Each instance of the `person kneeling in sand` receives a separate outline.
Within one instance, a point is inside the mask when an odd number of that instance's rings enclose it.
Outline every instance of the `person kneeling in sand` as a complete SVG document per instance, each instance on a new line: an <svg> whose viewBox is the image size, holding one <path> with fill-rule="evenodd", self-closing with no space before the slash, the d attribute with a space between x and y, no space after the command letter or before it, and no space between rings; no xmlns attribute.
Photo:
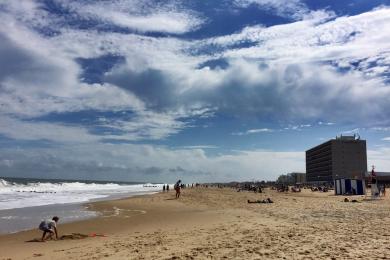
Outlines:
<svg viewBox="0 0 390 260"><path fill-rule="evenodd" d="M44 243L46 234L49 233L49 234L46 239L50 238L51 240L54 234L56 235L56 239L58 239L58 234L56 225L59 220L59 217L55 216L51 219L53 220L44 220L40 223L39 228L43 233L41 241Z"/></svg>

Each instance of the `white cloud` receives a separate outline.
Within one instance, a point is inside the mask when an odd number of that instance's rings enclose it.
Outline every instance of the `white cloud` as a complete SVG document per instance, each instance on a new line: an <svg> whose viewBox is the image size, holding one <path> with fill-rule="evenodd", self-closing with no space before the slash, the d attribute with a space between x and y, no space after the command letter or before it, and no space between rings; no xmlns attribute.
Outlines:
<svg viewBox="0 0 390 260"><path fill-rule="evenodd" d="M385 137L380 140L386 141L390 141L390 137Z"/></svg>
<svg viewBox="0 0 390 260"><path fill-rule="evenodd" d="M21 0L17 1L9 0L4 0L0 3L0 7L2 14L2 22L13 23L10 21L14 19L25 24L31 27L40 27L49 25L52 18L46 11L42 9L42 4L36 1L32 0Z"/></svg>
<svg viewBox="0 0 390 260"><path fill-rule="evenodd" d="M193 86L179 96L185 100L188 94L188 100L200 100L214 106L226 114L252 116L256 115L260 118L270 115L275 119L286 120L287 118L301 120L315 120L319 118L333 122L347 122L353 118L359 117L360 121L364 123L374 118L386 120L385 116L388 104L387 98L390 94L390 90L380 80L364 78L360 73L353 72L342 73L330 65L321 65L313 63L305 64L288 64L270 63L265 67L259 67L257 62L241 60L232 60L228 68L224 70L198 71L194 76L201 80L193 80Z"/></svg>
<svg viewBox="0 0 390 260"><path fill-rule="evenodd" d="M360 130L359 128L355 128L355 129L344 131L343 130L342 134L358 134Z"/></svg>
<svg viewBox="0 0 390 260"><path fill-rule="evenodd" d="M119 130L122 132L117 135L105 135L104 137L108 139L131 140L154 140L163 139L167 137L177 133L187 127L186 124L176 119L179 119L174 115L167 114L161 113L156 113L143 111L138 113L135 117L133 117L127 121L114 119L115 120L107 120L103 124L99 125L105 127L112 130Z"/></svg>
<svg viewBox="0 0 390 260"><path fill-rule="evenodd" d="M252 4L253 4L264 10L274 10L277 15L282 16L293 17L291 18L299 19L309 12L309 10L303 2L299 0L234 0L234 3L238 6L243 7L247 7Z"/></svg>
<svg viewBox="0 0 390 260"><path fill-rule="evenodd" d="M284 54L294 55L294 53L289 52L290 48L298 48L313 45L317 45L319 36L324 32L322 26L326 26L328 20L334 17L333 12L321 11L311 12L312 15L307 17L307 19L300 21L266 27L260 24L244 27L241 32L228 35L215 37L205 40L204 43L215 44L228 47L243 42L258 43L258 48L254 47L246 48L234 48L231 55L232 55L236 52L246 54L247 51L248 54L253 53L253 55L260 54L264 54L265 57L273 58L275 54L273 50L279 49L284 52L279 57L286 55ZM267 49L262 50L261 52L260 46ZM288 47L288 49L283 51L283 47ZM265 54L271 51L268 55Z"/></svg>
<svg viewBox="0 0 390 260"><path fill-rule="evenodd" d="M0 112L1 134L19 140L47 140L64 143L63 149L43 151L47 154L54 154L69 164L91 169L97 165L109 165L113 170L133 168L132 175L139 176L136 172L167 174L159 177L177 178L184 168L188 178L200 181L224 180L273 179L284 172L304 170L304 156L303 152L245 151L231 155L207 156L204 150L214 147L201 145L174 150L156 146L113 144L99 144L104 139L128 140L126 141L164 139L192 125L188 118L206 118L221 115L237 118L245 117L291 124L288 129L299 129L309 127L301 122L316 122L320 118L319 126L358 121L362 125L376 122L389 123L389 102L390 90L383 78L389 67L390 8L385 7L359 15L335 18L334 13L325 11L309 12L300 1L264 0L236 1L236 5L247 6L251 2L267 10L275 10L281 15L290 17L297 13L298 22L267 27L260 25L250 26L235 34L191 41L174 37L156 37L108 31L97 28L82 30L71 26L58 15L49 14L33 1L6 1L0 12ZM91 19L102 26L120 26L143 32L163 32L181 34L198 28L203 21L197 15L172 4L164 9L142 1L92 2L85 7L82 2L55 1L77 14L77 19ZM131 111L132 117L108 117L92 125L39 122L36 117L57 113L77 112L86 110L105 112ZM120 56L125 60L102 73L103 84L87 84L79 79L84 70L77 61L78 58L93 59L105 55ZM373 163L387 167L388 150L370 151ZM226 60L227 68L199 66L206 61L216 59ZM266 128L248 130L240 134L268 133L274 130ZM92 127L105 127L108 133L92 133ZM41 32L47 25L56 33L48 36ZM211 54L202 54L215 49L219 50ZM39 154L39 150L30 150L31 154ZM253 47L240 47L244 43ZM77 146L67 144L84 143Z"/></svg>
<svg viewBox="0 0 390 260"><path fill-rule="evenodd" d="M324 122L320 121L319 120L318 125L323 125L330 126L336 124L332 122Z"/></svg>
<svg viewBox="0 0 390 260"><path fill-rule="evenodd" d="M101 121L92 125L56 123L50 122L42 122L34 120L26 120L4 116L0 116L0 125L8 126L0 128L0 134L16 140L45 140L57 143L94 143L107 140L111 141L115 140L126 141L153 140L163 139L175 134L187 127L186 123L176 120L176 116L160 113L158 114L144 111L134 115L126 121L122 119L114 118ZM106 130L97 132L93 131L95 127L102 127Z"/></svg>
<svg viewBox="0 0 390 260"><path fill-rule="evenodd" d="M262 128L260 129L251 129L246 132L249 134L258 133L267 132L271 132L274 130L266 128Z"/></svg>
<svg viewBox="0 0 390 260"><path fill-rule="evenodd" d="M274 132L274 130L273 129L265 128L261 128L259 129L252 129L248 130L245 132L232 133L232 135L240 135L238 136L245 135L261 133Z"/></svg>
<svg viewBox="0 0 390 260"><path fill-rule="evenodd" d="M117 25L126 27L144 32L160 32L180 34L193 30L198 27L201 22L194 19L191 22L191 17L185 14L175 13L162 13L145 16L130 16L126 14L117 12L107 12L104 10L100 10L99 18L110 21ZM91 10L94 15L96 10Z"/></svg>
<svg viewBox="0 0 390 260"><path fill-rule="evenodd" d="M28 50L35 55L34 61L44 57L57 57L40 67L44 69L50 67L65 71L63 75L64 80L59 82L55 74L51 77L49 72L44 78L48 81L37 91L33 88L40 84L39 78L27 81L22 78L15 82L6 82L11 89L16 85L23 86L27 83L34 86L30 88L37 96L40 90L52 97L42 101L55 100L53 108L49 105L44 106L47 110L42 112L61 111L59 103L73 104L62 111L76 107L85 108L76 102L89 103L77 96L79 85L87 92L94 93L94 86L80 84L78 77L82 70L73 60L78 57L91 58L109 54L126 57L126 63L115 67L111 71L106 73L106 80L110 79L111 85L104 85L99 89L125 96L130 100L134 100L147 108L188 111L191 106L212 107L217 111L234 115L246 114L263 116L267 114L275 114L274 118L286 118L291 115L297 119L321 117L325 119L348 120L350 113L359 114L362 119L382 114L386 107L384 100L389 92L379 77L371 76L367 78L366 71L353 70L343 74L334 69L334 65L323 65L316 62L335 59L348 63L356 59L372 55L383 56L382 52L388 48L386 30L376 29L389 22L387 17L388 9L384 8L356 16L338 18L328 22L332 14L319 11L303 21L265 28L256 26L246 28L239 34L196 42L189 42L172 38L158 38L107 32L85 31L63 29L59 35L44 40L29 32L31 45ZM208 68L196 69L197 65L212 57L206 55L200 56L189 55L187 50L191 48L200 48L208 43L219 44L225 46L248 40L259 43L259 47L245 48L228 50L223 53L230 65L227 69L212 70ZM161 81L149 82L154 87L141 92L134 88L134 78L153 70L158 72ZM102 106L108 109L121 109L126 106L126 100L122 104L119 99L111 98L111 104ZM5 29L20 43L28 41L18 34L21 28ZM15 92L7 96L5 104L13 104L23 94ZM258 61L247 62L242 58L252 58L261 59L260 66ZM360 51L363 46L370 46L370 51ZM98 107L100 102L92 103L88 108ZM370 39L375 32L376 44ZM333 116L334 105L339 109ZM39 53L38 46L46 46ZM119 10L126 5L121 2ZM51 87L53 81L58 88ZM234 95L233 88L240 94ZM29 95L33 101L35 95ZM135 102L129 101L127 105Z"/></svg>
<svg viewBox="0 0 390 260"><path fill-rule="evenodd" d="M197 15L186 10L182 10L178 5L172 4L167 1L163 6L156 1L147 1L115 0L117 1L97 2L85 3L77 2L61 1L63 7L77 14L84 19L94 19L104 23L110 23L118 26L135 30L142 32L159 32L177 34L182 34L196 29L204 22Z"/></svg>
<svg viewBox="0 0 390 260"><path fill-rule="evenodd" d="M371 169L371 165L375 165L375 170L381 172L390 172L390 160L389 162L390 154L390 148L388 147L380 147L375 150L369 150L367 151L368 163L367 161L369 169Z"/></svg>
<svg viewBox="0 0 390 260"><path fill-rule="evenodd" d="M378 131L390 131L390 127L373 127L369 128L369 130Z"/></svg>
<svg viewBox="0 0 390 260"><path fill-rule="evenodd" d="M359 70L365 73L365 75L373 77L386 71L389 65L388 56L390 36L388 29L390 22L390 8L384 6L383 8L353 16L338 17L332 20L334 16L333 12L317 11L304 20L292 23L272 26L266 28L258 25L244 28L240 33L208 39L203 44L219 45L228 49L220 54L224 57L258 59L266 61L289 63L302 62L334 62L344 68L349 67L353 68L351 64L360 61ZM229 49L228 47L243 43L253 43L251 47ZM373 62L381 63L373 66Z"/></svg>
<svg viewBox="0 0 390 260"><path fill-rule="evenodd" d="M133 95L109 84L86 84L79 81L79 76L81 69L77 63L64 52L57 48L50 39L44 38L17 23L11 26L7 25L0 28L0 38L2 42L0 53L3 58L0 62L1 71L0 76L0 94L1 105L0 112L20 116L38 116L53 112L59 113L64 112L78 111L87 109L108 110L130 109L143 110L144 104Z"/></svg>
<svg viewBox="0 0 390 260"><path fill-rule="evenodd" d="M259 52L252 52L253 48L229 50L223 53L230 65L227 69L211 70L209 68L195 69L195 65L208 57L192 57L184 62L188 58L183 52L186 42L177 42L167 46L182 46L177 49L181 55L174 54L173 57L181 57L170 64L160 60L147 61L143 71L149 67L160 69L161 79L166 80L167 85L161 84L161 90L168 91L170 98L174 96L175 104L166 99L162 100L165 106L182 104L201 103L231 114L257 114L261 117L264 113L275 114L275 118L292 115L298 118L312 118L320 117L337 122L348 120L351 115L358 115L364 121L372 117L381 115L386 108L385 98L388 94L388 90L380 77L370 77L358 70L352 70L347 73L340 72L332 65L321 64L320 61L330 61L334 57L352 62L357 57L370 56L373 51L380 53L388 48L384 43L388 34L381 32L379 38L383 39L379 45L370 42L371 28L375 29L378 24L388 23L385 17L388 9L384 8L373 12L352 17L345 17L327 22L330 16L325 13L320 13L307 20L291 24L274 26L268 28L256 27L249 29L260 34L254 33L251 39L260 43ZM133 64L129 63L118 70L112 71L111 75L119 77L135 70ZM356 43L360 39L363 46L375 45L369 52L361 52ZM249 36L232 36L231 43L235 44L241 40L248 40ZM241 58L261 58L260 67L258 61L248 62ZM235 88L241 96L235 96L228 88ZM209 40L215 43L224 37ZM153 93L143 93L153 95L157 92L151 91ZM280 54L288 49L288 53ZM335 53L334 48L340 50Z"/></svg>
<svg viewBox="0 0 390 260"><path fill-rule="evenodd" d="M46 140L54 142L64 143L89 143L98 141L100 139L98 137L90 134L84 127L69 126L61 124L25 121L17 120L12 118L4 117L0 117L0 125L5 126L0 128L0 134L18 140Z"/></svg>
<svg viewBox="0 0 390 260"><path fill-rule="evenodd" d="M217 149L218 147L219 146L211 145L196 145L192 146L184 146L179 148L186 149Z"/></svg>
<svg viewBox="0 0 390 260"><path fill-rule="evenodd" d="M8 120L12 120L8 117L13 116L12 123L1 132L9 137L28 140L45 139L57 142L66 141L94 141L103 140L100 135L95 136L87 131L84 126L76 127L71 127L58 124L46 123L41 123L34 120L27 122L19 119L43 116L52 113L64 113L88 110L107 111L132 111L135 115L132 122L126 122L116 119L111 120L111 128L119 129L122 133L121 135L106 135L105 138L127 140L152 139L164 138L179 131L185 125L177 120L181 115L158 113L147 111L144 103L131 93L114 85L105 83L101 84L88 84L80 82L79 76L82 70L74 60L75 56L69 54L70 50L57 45L57 39L43 37L16 21L0 28L0 37L2 41L0 52L3 58L0 62L1 71L0 76L0 113L7 115ZM58 134L53 134L48 131L43 131L39 129L50 129ZM85 47L80 43L79 48L88 49L88 43ZM18 126L32 131L19 130ZM200 111L206 108L201 108L193 111ZM202 117L203 112L197 113ZM81 134L74 134L79 130ZM68 42L72 39L68 38Z"/></svg>
<svg viewBox="0 0 390 260"><path fill-rule="evenodd" d="M304 171L304 152L246 151L237 151L231 155L223 155L208 157L202 149L180 149L172 150L162 147L146 145L118 144L83 144L79 145L65 146L56 149L40 148L35 148L19 150L0 150L0 156L5 160L12 160L12 164L2 165L0 162L0 168L4 174L12 172L16 169L20 170L24 167L29 167L28 172L38 171L44 169L49 176L64 172L63 168L66 164L67 177L82 176L86 178L99 179L105 178L113 180L118 179L135 181L139 180L168 181L174 181L179 178L188 183L195 182L262 180L274 180L281 174L293 171ZM35 164L38 160L41 164Z"/></svg>

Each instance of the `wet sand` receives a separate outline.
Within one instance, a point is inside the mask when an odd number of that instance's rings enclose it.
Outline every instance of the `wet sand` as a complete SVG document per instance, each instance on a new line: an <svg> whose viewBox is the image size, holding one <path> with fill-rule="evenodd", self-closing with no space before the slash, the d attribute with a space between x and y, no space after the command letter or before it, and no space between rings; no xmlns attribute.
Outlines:
<svg viewBox="0 0 390 260"><path fill-rule="evenodd" d="M249 192L237 192L231 189L204 188L184 189L182 196L179 200L174 200L174 191L119 200L90 203L89 208L102 212L101 217L73 223L59 224L60 236L66 235L63 240L42 242L25 242L40 238L41 232L35 230L0 236L0 259L357 259L390 259L390 202L389 198L372 201L364 200L364 196L354 196L348 198L358 200L358 203L343 202L344 196L334 196L332 192L322 193L305 190L301 193L280 193L267 189L262 194ZM259 200L271 197L274 204L248 204L246 200Z"/></svg>

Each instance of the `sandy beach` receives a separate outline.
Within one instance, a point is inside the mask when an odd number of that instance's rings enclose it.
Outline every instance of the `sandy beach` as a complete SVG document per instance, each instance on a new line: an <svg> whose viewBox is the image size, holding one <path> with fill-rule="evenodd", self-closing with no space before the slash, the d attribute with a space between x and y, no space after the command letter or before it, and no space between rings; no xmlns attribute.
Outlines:
<svg viewBox="0 0 390 260"><path fill-rule="evenodd" d="M90 209L101 212L103 216L74 223L59 224L59 236L66 235L64 240L41 242L28 242L39 238L41 234L38 230L34 230L0 236L0 259L229 259L390 259L390 202L389 198L372 201L364 200L364 196L349 197L359 203L343 202L344 196L334 196L332 192L322 193L305 190L300 193L278 193L267 188L263 193L241 192L228 188L195 188L183 190L181 199L174 199L174 192L156 194L88 204ZM274 204L248 204L246 200L256 200L268 198L272 198Z"/></svg>

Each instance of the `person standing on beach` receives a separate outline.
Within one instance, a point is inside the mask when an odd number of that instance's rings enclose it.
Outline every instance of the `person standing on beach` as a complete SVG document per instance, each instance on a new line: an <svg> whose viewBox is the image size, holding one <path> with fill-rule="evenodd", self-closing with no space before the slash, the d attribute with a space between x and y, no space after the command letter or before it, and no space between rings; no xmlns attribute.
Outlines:
<svg viewBox="0 0 390 260"><path fill-rule="evenodd" d="M59 220L59 217L55 216L51 219L53 220L44 220L40 223L39 228L43 233L41 240L43 242L45 241L45 237L48 232L49 234L47 238L53 238L51 237L55 234L56 235L56 239L58 239L58 234L57 227L56 225Z"/></svg>
<svg viewBox="0 0 390 260"><path fill-rule="evenodd" d="M165 183L163 186L163 192L165 192L166 188Z"/></svg>
<svg viewBox="0 0 390 260"><path fill-rule="evenodd" d="M180 197L181 189L181 180L179 179L174 186L174 188L176 192L176 199Z"/></svg>

